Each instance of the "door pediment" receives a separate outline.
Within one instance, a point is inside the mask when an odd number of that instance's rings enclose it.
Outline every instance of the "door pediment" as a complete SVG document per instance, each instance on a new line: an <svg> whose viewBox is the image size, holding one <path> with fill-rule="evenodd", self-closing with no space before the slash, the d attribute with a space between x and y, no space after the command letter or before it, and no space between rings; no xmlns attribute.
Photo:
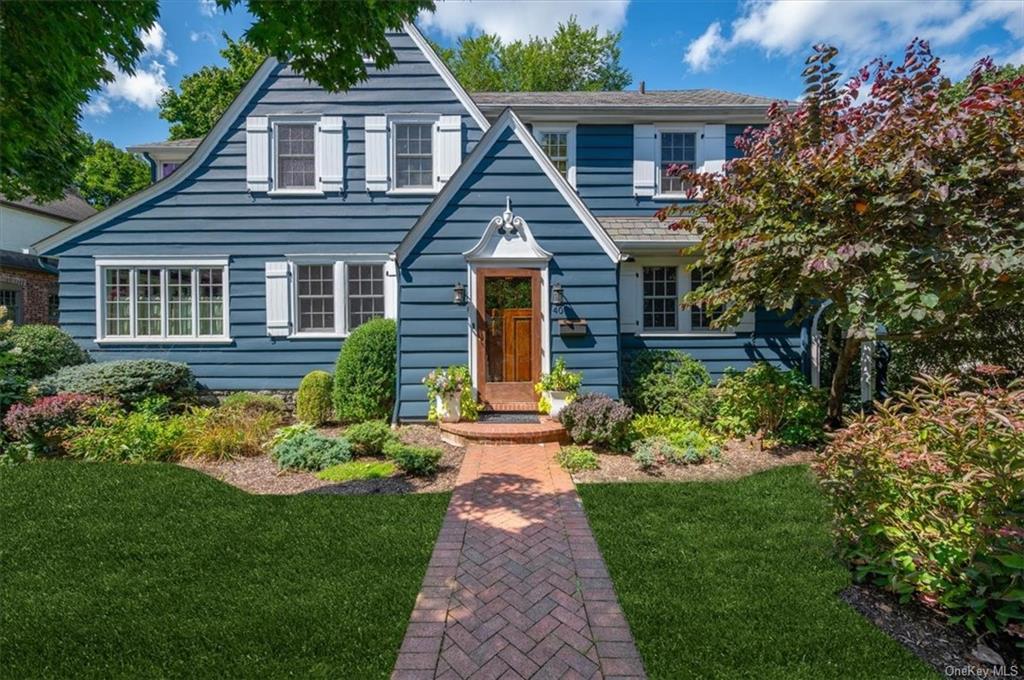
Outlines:
<svg viewBox="0 0 1024 680"><path fill-rule="evenodd" d="M514 214L511 208L510 197L506 197L506 209L500 214L491 219L480 239L475 246L463 254L469 262L490 261L531 261L547 262L552 258L552 254L541 247L533 236L528 224L521 216Z"/></svg>

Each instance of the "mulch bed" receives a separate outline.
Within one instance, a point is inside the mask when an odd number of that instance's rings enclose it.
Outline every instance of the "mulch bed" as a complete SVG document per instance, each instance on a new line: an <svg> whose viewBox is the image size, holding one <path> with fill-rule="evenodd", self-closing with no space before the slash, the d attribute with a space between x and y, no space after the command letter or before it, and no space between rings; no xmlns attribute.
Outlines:
<svg viewBox="0 0 1024 680"><path fill-rule="evenodd" d="M894 595L879 588L867 585L853 585L839 594L841 598L876 626L945 676L950 677L1012 677L1008 671L1015 663L1020 673L1022 659L1009 640L986 637L980 641L966 630L948 625L944 616L917 603L900 603Z"/></svg>
<svg viewBox="0 0 1024 680"><path fill-rule="evenodd" d="M186 460L179 464L204 473L247 492L255 494L287 495L311 493L359 495L443 492L453 490L465 450L442 442L436 426L411 425L401 427L397 432L402 441L411 444L441 448L444 452L438 471L433 477L412 477L400 472L388 478L352 481L340 483L320 480L313 473L280 471L268 455L223 461ZM320 430L327 435L336 436L344 431L339 427L325 427Z"/></svg>
<svg viewBox="0 0 1024 680"><path fill-rule="evenodd" d="M573 478L578 483L665 481L705 481L734 479L765 470L785 465L806 464L812 462L816 454L813 450L788 448L780 448L761 451L755 440L730 440L723 445L720 460L693 465L663 465L650 472L640 470L629 454L598 453L600 469L574 473Z"/></svg>

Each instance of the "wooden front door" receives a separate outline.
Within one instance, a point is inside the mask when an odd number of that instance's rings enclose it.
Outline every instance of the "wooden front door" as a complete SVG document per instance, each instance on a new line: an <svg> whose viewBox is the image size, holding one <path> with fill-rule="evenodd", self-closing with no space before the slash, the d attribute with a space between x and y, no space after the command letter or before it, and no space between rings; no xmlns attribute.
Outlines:
<svg viewBox="0 0 1024 680"><path fill-rule="evenodd" d="M478 342L477 365L477 383L482 401L490 410L536 410L537 397L532 387L540 378L540 271L527 269L485 269L478 272L477 285Z"/></svg>

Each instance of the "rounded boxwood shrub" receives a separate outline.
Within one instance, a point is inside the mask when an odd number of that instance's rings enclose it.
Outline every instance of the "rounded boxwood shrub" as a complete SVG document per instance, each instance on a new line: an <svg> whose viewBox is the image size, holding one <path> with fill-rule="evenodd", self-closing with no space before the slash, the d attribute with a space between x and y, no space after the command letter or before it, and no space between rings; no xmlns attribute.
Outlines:
<svg viewBox="0 0 1024 680"><path fill-rule="evenodd" d="M386 445L397 439L386 422L378 420L356 424L345 430L344 436L351 443L353 454L357 456L377 456L383 454Z"/></svg>
<svg viewBox="0 0 1024 680"><path fill-rule="evenodd" d="M324 371L317 370L309 373L302 379L296 397L296 416L299 421L309 423L313 425L320 425L332 420L332 376Z"/></svg>
<svg viewBox="0 0 1024 680"><path fill-rule="evenodd" d="M42 379L38 384L39 392L45 395L71 392L111 397L129 405L151 397L164 396L175 402L191 401L196 396L197 386L194 376L186 364L159 360L142 359L94 363L68 367Z"/></svg>
<svg viewBox="0 0 1024 680"><path fill-rule="evenodd" d="M559 419L574 442L608 448L617 451L623 451L628 448L630 436L630 422L633 416L633 410L622 402L600 393L588 393L582 395L565 407L559 415Z"/></svg>
<svg viewBox="0 0 1024 680"><path fill-rule="evenodd" d="M624 394L626 402L639 413L678 416L708 423L713 418L713 400L711 390L711 378L703 363L677 350L642 350L628 358Z"/></svg>
<svg viewBox="0 0 1024 680"><path fill-rule="evenodd" d="M351 460L350 442L343 438L333 438L322 435L315 431L304 431L286 439L273 448L272 457L281 469L315 472Z"/></svg>
<svg viewBox="0 0 1024 680"><path fill-rule="evenodd" d="M10 339L12 346L17 349L12 369L27 380L37 380L66 367L79 365L90 361L87 353L75 343L72 338L58 327L51 325L32 324L13 327Z"/></svg>
<svg viewBox="0 0 1024 680"><path fill-rule="evenodd" d="M362 324L354 330L344 342L337 360L334 383L334 407L337 418L346 423L389 418L395 401L395 391L397 348L397 335L395 321L388 319L375 319Z"/></svg>

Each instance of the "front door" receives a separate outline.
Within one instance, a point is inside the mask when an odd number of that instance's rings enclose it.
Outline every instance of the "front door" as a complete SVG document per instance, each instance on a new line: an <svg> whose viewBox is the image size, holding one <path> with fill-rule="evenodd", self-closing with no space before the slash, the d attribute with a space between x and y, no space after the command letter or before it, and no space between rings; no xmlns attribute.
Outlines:
<svg viewBox="0 0 1024 680"><path fill-rule="evenodd" d="M540 271L528 269L483 269L478 271L477 288L478 337L477 382L481 400L487 409L509 411L536 410L537 398L533 386L540 378Z"/></svg>

